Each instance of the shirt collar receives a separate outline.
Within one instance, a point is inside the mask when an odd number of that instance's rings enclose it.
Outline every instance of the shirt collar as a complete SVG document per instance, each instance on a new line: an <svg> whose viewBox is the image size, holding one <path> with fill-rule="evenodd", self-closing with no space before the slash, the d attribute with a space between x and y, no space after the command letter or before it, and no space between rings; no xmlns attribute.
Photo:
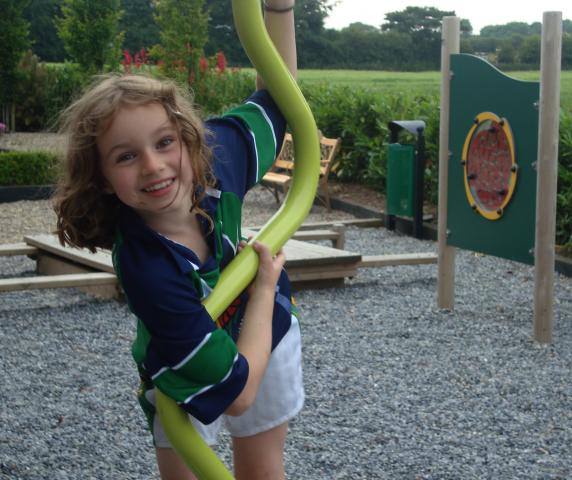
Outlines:
<svg viewBox="0 0 572 480"><path fill-rule="evenodd" d="M146 255L153 255L158 253L157 248L162 248L174 261L182 273L187 274L198 269L200 265L200 261L195 253L190 249L183 245L177 243L158 233L146 225L140 216L133 209L122 204L120 216L120 227L123 232L125 238L134 241L140 249L144 250Z"/></svg>

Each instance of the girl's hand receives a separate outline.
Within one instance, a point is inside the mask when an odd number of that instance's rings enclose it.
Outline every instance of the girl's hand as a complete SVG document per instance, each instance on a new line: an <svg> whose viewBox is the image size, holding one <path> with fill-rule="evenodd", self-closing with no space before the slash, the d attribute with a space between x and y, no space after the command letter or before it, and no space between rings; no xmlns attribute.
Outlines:
<svg viewBox="0 0 572 480"><path fill-rule="evenodd" d="M279 277L286 260L285 255L282 249L279 250L276 255L272 256L269 248L265 245L257 241L253 243L254 250L258 253L260 262L258 272L254 282L255 287L258 288L258 285L269 285L274 290Z"/></svg>
<svg viewBox="0 0 572 480"><path fill-rule="evenodd" d="M254 250L259 256L259 267L256 277L247 289L249 296L253 294L255 290L274 290L282 269L285 263L285 256L281 248L276 256L272 256L268 247L257 241L252 244ZM242 239L238 246L238 252L242 251L248 243Z"/></svg>

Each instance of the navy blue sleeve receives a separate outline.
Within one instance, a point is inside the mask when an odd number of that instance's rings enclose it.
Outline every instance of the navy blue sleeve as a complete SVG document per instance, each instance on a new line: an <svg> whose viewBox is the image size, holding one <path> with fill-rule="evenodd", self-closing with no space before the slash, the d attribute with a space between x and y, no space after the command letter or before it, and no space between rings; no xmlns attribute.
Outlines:
<svg viewBox="0 0 572 480"><path fill-rule="evenodd" d="M189 276L168 255L147 251L138 256L135 245L131 248L122 248L116 257L117 267L131 310L139 318L138 341L146 342L146 350L142 367L147 371L156 387L172 398L187 411L204 423L210 423L223 413L241 392L248 378L248 362L239 352L233 340L224 330L218 329L201 302L198 292Z"/></svg>
<svg viewBox="0 0 572 480"><path fill-rule="evenodd" d="M259 181L272 165L281 148L285 132L286 125L285 120L271 96L265 90L258 90L245 103L230 111L220 118L212 119L207 122L207 127L213 134L212 141L215 175L220 182L223 190L234 192L241 201L249 189Z"/></svg>

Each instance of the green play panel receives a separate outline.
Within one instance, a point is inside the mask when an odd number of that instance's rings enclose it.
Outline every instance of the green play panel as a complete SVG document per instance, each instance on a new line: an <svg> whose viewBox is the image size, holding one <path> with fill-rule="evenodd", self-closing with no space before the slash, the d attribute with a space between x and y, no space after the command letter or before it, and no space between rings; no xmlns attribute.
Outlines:
<svg viewBox="0 0 572 480"><path fill-rule="evenodd" d="M537 156L539 83L517 80L507 76L484 60L472 55L455 54L450 56L452 73L450 99L449 149L451 153L448 172L448 245L530 264L534 263L533 250L535 238L536 178L535 164Z"/></svg>

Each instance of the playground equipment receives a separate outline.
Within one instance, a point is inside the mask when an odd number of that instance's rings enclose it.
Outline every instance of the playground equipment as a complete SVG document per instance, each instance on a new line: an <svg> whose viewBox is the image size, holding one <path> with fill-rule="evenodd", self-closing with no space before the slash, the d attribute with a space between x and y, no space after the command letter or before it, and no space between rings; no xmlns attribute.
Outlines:
<svg viewBox="0 0 572 480"><path fill-rule="evenodd" d="M318 182L320 153L316 126L313 116L297 85L273 45L264 26L260 4L257 0L232 0L233 13L239 38L249 58L264 81L291 128L295 144L295 156L297 160L291 187L282 206L222 273L219 282L203 303L212 318L217 319L228 306L253 279L257 271L258 259L251 245L255 239L269 246L275 254L302 222L312 206ZM157 406L162 423L168 438L181 457L200 479L218 479L233 478L223 465L195 431L186 413L181 410L174 401L157 391Z"/></svg>
<svg viewBox="0 0 572 480"><path fill-rule="evenodd" d="M476 251L535 265L534 316L534 338L543 344L552 341L554 254L559 111L562 17L560 12L545 12L543 16L540 83L514 80L478 57L459 53L460 18L445 17L443 23L441 102L440 123L438 239L439 248L438 303L439 308L454 308L454 290L455 247Z"/></svg>

